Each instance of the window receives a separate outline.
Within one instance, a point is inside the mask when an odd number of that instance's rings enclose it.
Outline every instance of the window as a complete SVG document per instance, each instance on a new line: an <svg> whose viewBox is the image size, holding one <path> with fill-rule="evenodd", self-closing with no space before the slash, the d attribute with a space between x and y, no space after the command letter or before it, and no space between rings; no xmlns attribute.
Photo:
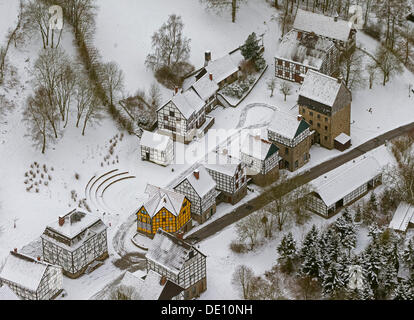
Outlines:
<svg viewBox="0 0 414 320"><path fill-rule="evenodd" d="M313 122L313 121L311 120L309 121L312 126Z"/></svg>
<svg viewBox="0 0 414 320"><path fill-rule="evenodd" d="M317 127L320 128L321 127L320 123L317 123Z"/></svg>
<svg viewBox="0 0 414 320"><path fill-rule="evenodd" d="M282 66L283 63L282 60L278 60L278 65Z"/></svg>
<svg viewBox="0 0 414 320"><path fill-rule="evenodd" d="M285 77L289 78L290 77L290 73L289 72L285 72Z"/></svg>
<svg viewBox="0 0 414 320"><path fill-rule="evenodd" d="M162 218L162 222L166 222L166 218L164 218L166 217Z"/></svg>
<svg viewBox="0 0 414 320"><path fill-rule="evenodd" d="M290 65L290 63L286 61L285 62L285 67L289 67Z"/></svg>
<svg viewBox="0 0 414 320"><path fill-rule="evenodd" d="M302 108L302 113L305 114L306 112L305 108Z"/></svg>
<svg viewBox="0 0 414 320"><path fill-rule="evenodd" d="M310 116L313 116L313 112L310 112Z"/></svg>
<svg viewBox="0 0 414 320"><path fill-rule="evenodd" d="M240 188L239 187L239 183L237 181L236 185L236 189Z"/></svg>
<svg viewBox="0 0 414 320"><path fill-rule="evenodd" d="M166 121L170 120L169 119L168 115L164 115L164 120Z"/></svg>
<svg viewBox="0 0 414 320"><path fill-rule="evenodd" d="M327 141L328 139L328 137L326 136L324 136L324 140Z"/></svg>
<svg viewBox="0 0 414 320"><path fill-rule="evenodd" d="M300 66L298 65L296 65L296 70L299 71L300 70Z"/></svg>
<svg viewBox="0 0 414 320"><path fill-rule="evenodd" d="M326 116L325 118L325 122L328 122L328 118Z"/></svg>
<svg viewBox="0 0 414 320"><path fill-rule="evenodd" d="M169 114L170 116L175 117L175 115L174 111L170 111Z"/></svg>
<svg viewBox="0 0 414 320"><path fill-rule="evenodd" d="M307 157L307 153L306 155L305 153L303 158L306 163Z"/></svg>
<svg viewBox="0 0 414 320"><path fill-rule="evenodd" d="M285 154L288 155L289 154L289 150L286 146L285 150Z"/></svg>
<svg viewBox="0 0 414 320"><path fill-rule="evenodd" d="M299 164L298 165L298 160L296 160L295 163L295 168L298 168Z"/></svg>
<svg viewBox="0 0 414 320"><path fill-rule="evenodd" d="M319 115L318 113L317 118L320 119L320 114Z"/></svg>
<svg viewBox="0 0 414 320"><path fill-rule="evenodd" d="M328 130L328 126L325 126L325 130Z"/></svg>
<svg viewBox="0 0 414 320"><path fill-rule="evenodd" d="M278 70L278 75L281 76L283 75L283 71L282 70Z"/></svg>

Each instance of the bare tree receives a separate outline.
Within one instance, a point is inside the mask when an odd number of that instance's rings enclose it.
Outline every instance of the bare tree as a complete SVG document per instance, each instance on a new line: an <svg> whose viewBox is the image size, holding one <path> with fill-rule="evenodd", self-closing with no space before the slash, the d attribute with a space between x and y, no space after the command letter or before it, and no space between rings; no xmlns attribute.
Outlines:
<svg viewBox="0 0 414 320"><path fill-rule="evenodd" d="M341 58L340 69L342 75L346 86L350 89L363 88L365 80L362 74L363 69L362 65L363 59L363 53L358 50L351 51L345 51Z"/></svg>
<svg viewBox="0 0 414 320"><path fill-rule="evenodd" d="M209 9L211 9L219 13L223 11L231 11L232 21L234 23L236 22L237 14L239 10L241 5L247 3L247 0L200 0L201 3L205 4L205 6Z"/></svg>
<svg viewBox="0 0 414 320"><path fill-rule="evenodd" d="M45 153L48 141L53 139L53 133L50 128L48 117L49 110L48 109L48 103L49 103L46 90L45 88L40 88L36 90L36 91L34 96L30 96L27 101L26 109L23 114L23 120L27 125L29 129L31 138L36 146L40 146L41 150L43 154Z"/></svg>
<svg viewBox="0 0 414 320"><path fill-rule="evenodd" d="M277 20L281 29L282 33L282 38L285 34L290 28L294 21L295 16L293 12L293 5L289 11L289 1L285 0L283 4L283 7L279 13Z"/></svg>
<svg viewBox="0 0 414 320"><path fill-rule="evenodd" d="M103 65L101 73L103 87L106 92L107 97L108 95L110 105L112 106L114 105L114 101L122 91L124 88L124 75L122 71L115 62L110 62Z"/></svg>
<svg viewBox="0 0 414 320"><path fill-rule="evenodd" d="M84 110L84 118L82 131L82 135L85 135L85 131L88 123L95 122L99 122L102 118L102 112L103 110L100 99L94 94L93 94L89 102L86 106Z"/></svg>
<svg viewBox="0 0 414 320"><path fill-rule="evenodd" d="M292 88L291 84L286 81L282 81L280 84L280 89L279 87L280 92L284 95L284 101L288 100L287 99L287 96L291 94L291 90Z"/></svg>
<svg viewBox="0 0 414 320"><path fill-rule="evenodd" d="M240 265L238 266L237 266L233 274L232 279L232 284L238 288L241 292L241 296L245 299L249 299L249 298L251 291L251 282L254 276L253 270L249 267L244 265Z"/></svg>
<svg viewBox="0 0 414 320"><path fill-rule="evenodd" d="M81 76L77 81L75 89L76 111L77 111L76 116L76 127L79 127L80 121L83 116L85 112L88 108L92 101L94 95L93 88L90 87L89 82L86 76Z"/></svg>
<svg viewBox="0 0 414 320"><path fill-rule="evenodd" d="M61 116L62 122L65 122L64 127L65 128L68 122L71 99L74 93L74 90L77 79L76 80L75 72L69 64L63 67L62 73L60 75L58 83L56 87L57 104Z"/></svg>
<svg viewBox="0 0 414 320"><path fill-rule="evenodd" d="M48 99L47 104L48 109L47 116L49 122L52 127L55 137L58 138L58 128L60 117L58 102L58 97L57 93L59 84L64 80L66 70L70 63L65 53L61 49L58 48L54 49L47 49L40 54L33 67L32 74L34 77L34 82L35 88L42 88Z"/></svg>
<svg viewBox="0 0 414 320"><path fill-rule="evenodd" d="M180 64L188 61L190 50L190 40L183 35L184 24L181 17L174 14L169 16L169 17L167 22L163 24L159 30L152 35L152 47L154 52L148 55L146 59L146 66L155 71L163 67L171 68Z"/></svg>
<svg viewBox="0 0 414 320"><path fill-rule="evenodd" d="M239 221L236 225L236 230L239 240L239 241L243 242L249 238L251 250L257 243L257 238L260 230L262 226L261 217L260 213L254 213Z"/></svg>
<svg viewBox="0 0 414 320"><path fill-rule="evenodd" d="M377 75L378 69L378 68L377 64L374 63L367 65L366 70L367 68L369 84L369 89L372 89L374 83Z"/></svg>
<svg viewBox="0 0 414 320"><path fill-rule="evenodd" d="M403 71L402 65L400 61L390 49L383 45L379 45L376 52L375 58L379 69L383 75L383 85L385 86L392 76Z"/></svg>
<svg viewBox="0 0 414 320"><path fill-rule="evenodd" d="M398 32L399 36L397 39L397 46L396 51L403 61L405 65L407 65L409 61L410 56L412 56L414 52L413 48L414 42L414 29L408 21L406 21L402 27Z"/></svg>
<svg viewBox="0 0 414 320"><path fill-rule="evenodd" d="M272 77L272 78L268 80L267 85L268 90L269 88L270 93L270 97L273 97L275 88L276 88L277 82L276 78L274 77Z"/></svg>
<svg viewBox="0 0 414 320"><path fill-rule="evenodd" d="M134 287L131 286L121 285L112 290L109 297L109 300L141 300L140 296L137 292Z"/></svg>

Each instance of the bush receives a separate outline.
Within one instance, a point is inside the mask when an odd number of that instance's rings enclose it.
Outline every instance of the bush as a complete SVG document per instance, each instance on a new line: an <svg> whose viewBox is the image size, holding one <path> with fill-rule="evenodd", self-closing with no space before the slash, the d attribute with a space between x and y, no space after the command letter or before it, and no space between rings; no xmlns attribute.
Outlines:
<svg viewBox="0 0 414 320"><path fill-rule="evenodd" d="M368 35L375 39L379 41L381 40L381 28L379 24L370 24L365 27L363 31Z"/></svg>
<svg viewBox="0 0 414 320"><path fill-rule="evenodd" d="M241 99L243 96L255 82L256 81L255 77L251 76L250 76L246 78L246 79L235 82L225 87L222 91L225 95L236 98Z"/></svg>
<svg viewBox="0 0 414 320"><path fill-rule="evenodd" d="M259 57L255 62L255 66L257 71L262 71L266 66L266 62L263 57Z"/></svg>
<svg viewBox="0 0 414 320"><path fill-rule="evenodd" d="M244 253L248 251L245 244L240 243L235 241L232 241L230 245L230 249L234 252L240 254L240 253Z"/></svg>

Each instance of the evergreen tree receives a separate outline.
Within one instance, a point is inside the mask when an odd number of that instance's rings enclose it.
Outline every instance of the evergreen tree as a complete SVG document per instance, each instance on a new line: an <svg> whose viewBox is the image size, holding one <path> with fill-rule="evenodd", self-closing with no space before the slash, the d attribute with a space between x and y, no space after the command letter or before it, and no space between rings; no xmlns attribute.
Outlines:
<svg viewBox="0 0 414 320"><path fill-rule="evenodd" d="M375 296L377 296L377 291L379 284L379 274L383 266L378 249L378 247L374 247L374 245L370 244L363 254L362 261L363 267L365 271L365 275L367 282L371 288Z"/></svg>
<svg viewBox="0 0 414 320"><path fill-rule="evenodd" d="M249 35L246 41L242 47L241 48L241 52L245 60L256 60L260 55L260 48L256 34L253 31L253 33Z"/></svg>
<svg viewBox="0 0 414 320"><path fill-rule="evenodd" d="M315 225L313 225L311 229L305 236L300 253L300 258L304 259L308 256L309 252L317 245L318 235L319 237L318 231Z"/></svg>
<svg viewBox="0 0 414 320"><path fill-rule="evenodd" d="M290 233L284 236L277 250L280 256L279 260L282 264L283 268L283 271L285 271L289 273L293 271L293 260L295 259L296 253L296 244L295 239L294 241L291 231Z"/></svg>
<svg viewBox="0 0 414 320"><path fill-rule="evenodd" d="M369 205L372 212L373 210L375 213L378 209L378 204L375 193L373 192L371 192L369 203Z"/></svg>
<svg viewBox="0 0 414 320"><path fill-rule="evenodd" d="M413 297L409 284L405 281L400 281L395 290L394 289L393 299L396 300L411 300Z"/></svg>
<svg viewBox="0 0 414 320"><path fill-rule="evenodd" d="M344 286L344 282L343 275L341 271L341 268L339 264L334 262L323 276L322 286L323 290L323 294L325 297L329 297L334 298L338 294L339 290L343 288Z"/></svg>
<svg viewBox="0 0 414 320"><path fill-rule="evenodd" d="M309 277L321 279L322 273L322 272L321 268L322 264L320 256L320 252L316 246L310 248L305 257L301 266L301 274L307 276L311 276Z"/></svg>
<svg viewBox="0 0 414 320"><path fill-rule="evenodd" d="M405 265L409 270L411 275L413 275L414 273L414 245L412 240L411 238L406 248L403 253L403 260L405 264Z"/></svg>

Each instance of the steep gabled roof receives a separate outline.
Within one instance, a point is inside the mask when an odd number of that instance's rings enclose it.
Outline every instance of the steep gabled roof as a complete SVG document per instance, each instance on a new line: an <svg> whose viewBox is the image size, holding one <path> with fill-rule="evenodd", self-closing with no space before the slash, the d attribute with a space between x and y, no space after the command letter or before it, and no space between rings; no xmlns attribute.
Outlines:
<svg viewBox="0 0 414 320"><path fill-rule="evenodd" d="M143 133L140 142L141 146L147 147L153 149L161 151L166 151L168 144L173 141L170 137L156 133L151 132L147 131L143 131Z"/></svg>
<svg viewBox="0 0 414 320"><path fill-rule="evenodd" d="M9 256L7 258L3 268L0 273L0 279L7 280L16 284L33 292L37 291L43 277L47 269L51 265L42 261L38 261L29 256L14 252L10 252Z"/></svg>
<svg viewBox="0 0 414 320"><path fill-rule="evenodd" d="M304 97L316 101L332 108L338 95L340 89L343 84L342 81L340 83L337 79L313 70L308 70L305 78L299 92L299 104L301 97Z"/></svg>
<svg viewBox="0 0 414 320"><path fill-rule="evenodd" d="M178 275L182 269L185 263L189 257L190 251L195 250L191 245L184 241L166 232L159 228L152 242L152 246L150 247L146 255L146 259L150 260L163 267L174 274Z"/></svg>
<svg viewBox="0 0 414 320"><path fill-rule="evenodd" d="M222 81L238 71L239 67L236 61L232 57L230 54L228 54L218 59L212 61L208 63L208 64L205 68L207 72L207 74L213 74L214 80L218 83Z"/></svg>
<svg viewBox="0 0 414 320"><path fill-rule="evenodd" d="M343 20L339 19L336 22L333 17L326 16L321 14L313 13L309 11L298 9L295 20L293 26L294 29L303 31L311 33L312 32L318 35L341 41L346 41L349 39L350 33L352 29L348 21Z"/></svg>
<svg viewBox="0 0 414 320"><path fill-rule="evenodd" d="M273 154L278 152L278 147L272 143L259 137L254 136L249 134L246 138L241 148L241 152L245 154L260 160L265 160L272 156Z"/></svg>
<svg viewBox="0 0 414 320"><path fill-rule="evenodd" d="M148 184L145 191L150 197L144 204L146 210L150 217L155 216L162 208L166 209L174 215L177 216L179 215L185 196L177 192L161 188Z"/></svg>
<svg viewBox="0 0 414 320"><path fill-rule="evenodd" d="M310 127L308 123L303 119L299 120L298 121L298 117L278 110L277 112L276 110L271 123L268 130L274 132L288 139L293 140L303 132Z"/></svg>
<svg viewBox="0 0 414 320"><path fill-rule="evenodd" d="M206 74L199 80L192 85L192 87L194 90L200 97L202 99L205 101L209 99L212 96L219 90L219 87L214 79L210 81L210 75Z"/></svg>
<svg viewBox="0 0 414 320"><path fill-rule="evenodd" d="M207 193L216 188L216 183L214 180L203 165L199 165L197 168L199 178L198 179L195 177L194 172L193 172L188 175L178 183L177 184L174 188L181 184L183 181L187 181L192 187L197 194L198 194L200 198L203 198Z"/></svg>
<svg viewBox="0 0 414 320"><path fill-rule="evenodd" d="M223 153L224 150L217 152L212 152L208 153L206 157L202 162L202 163L206 169L218 172L226 175L232 177L235 175L240 165L242 164L240 160L236 158L229 155Z"/></svg>

